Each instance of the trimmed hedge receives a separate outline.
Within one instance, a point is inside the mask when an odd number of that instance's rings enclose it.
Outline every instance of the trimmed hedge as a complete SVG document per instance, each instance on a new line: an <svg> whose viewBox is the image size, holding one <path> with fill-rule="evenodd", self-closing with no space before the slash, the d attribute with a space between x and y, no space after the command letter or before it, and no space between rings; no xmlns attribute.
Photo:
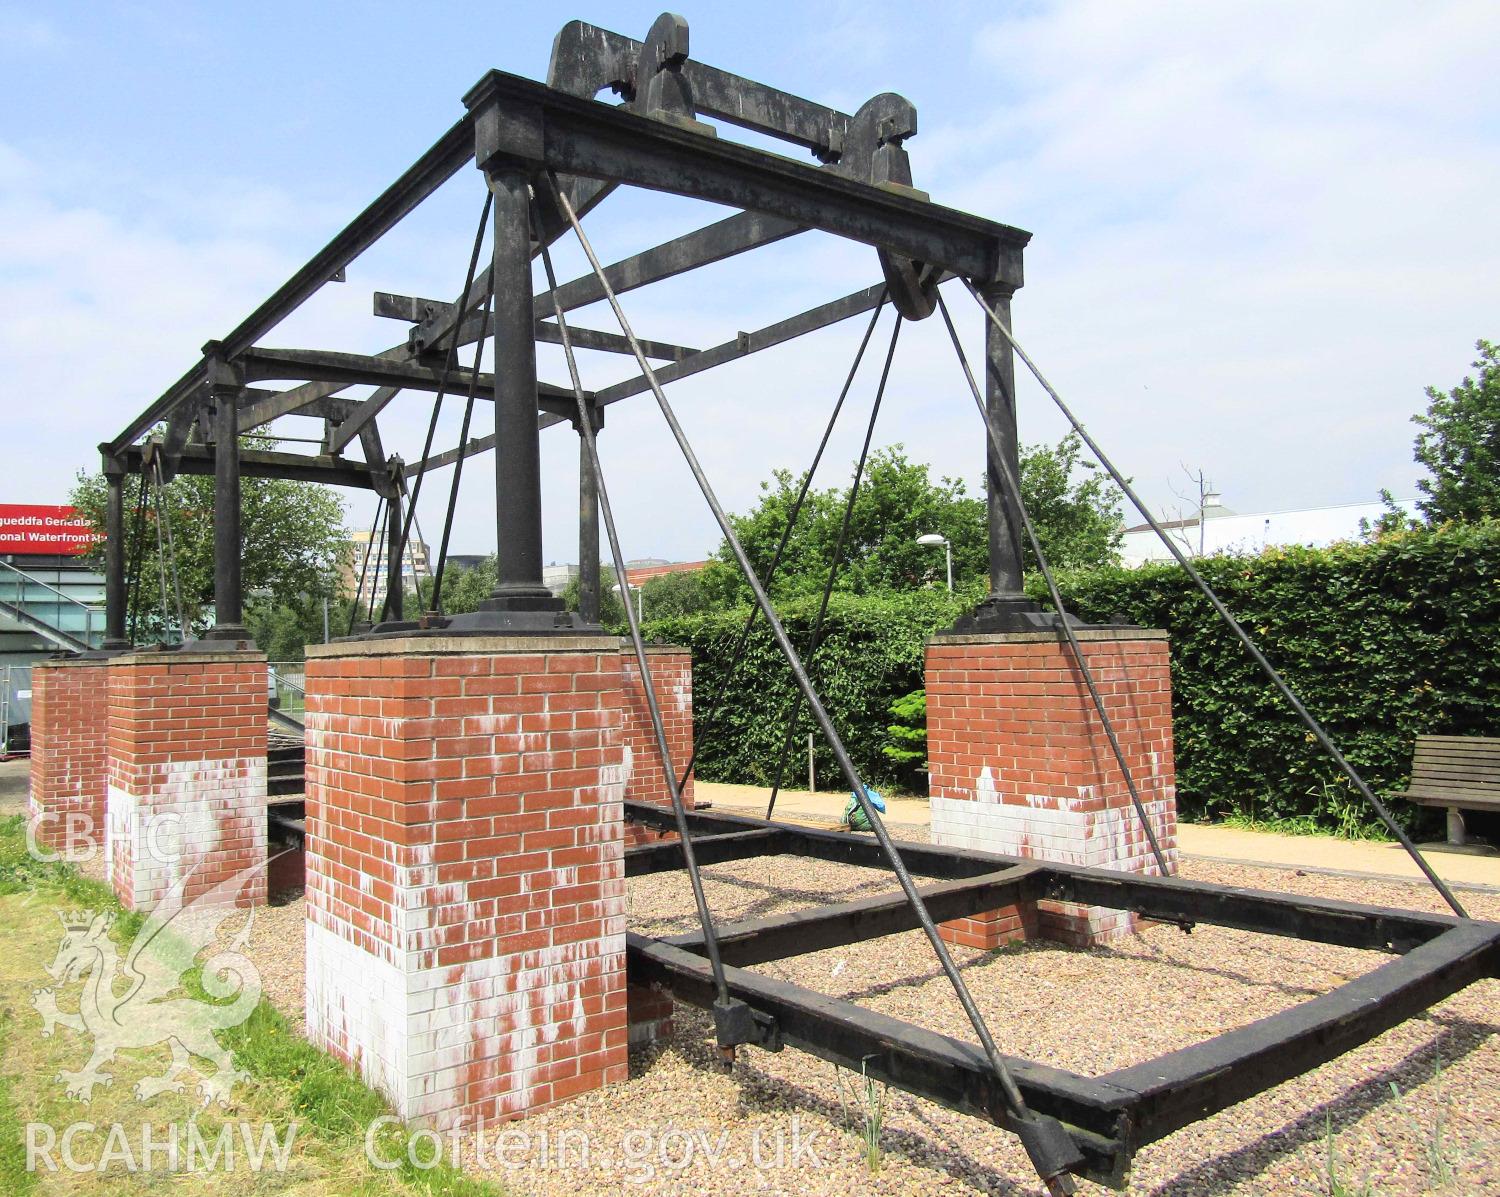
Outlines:
<svg viewBox="0 0 1500 1197"><path fill-rule="evenodd" d="M1209 558L1197 563L1202 573L1377 794L1404 789L1417 734L1500 734L1500 521L1400 533L1374 543L1270 550L1258 556ZM1191 582L1174 563L1133 569L1113 568L1059 579L1066 603L1084 619L1106 619L1119 612L1141 626L1166 628L1171 634L1179 811L1187 819L1213 819L1236 813L1262 818L1312 816L1324 827L1351 831L1376 822L1367 807L1276 695ZM1411 804L1397 802L1392 810L1414 826L1425 815Z"/></svg>
<svg viewBox="0 0 1500 1197"><path fill-rule="evenodd" d="M822 642L809 671L859 770L870 782L889 782L892 766L881 750L888 741L891 701L923 686L923 644L928 635L951 624L964 608L944 592L922 591L905 594L870 596L834 595L824 622ZM742 609L646 621L648 637L689 647L693 652L697 775L705 780L769 785L784 741L787 707L796 692L789 672L764 620L759 620L736 670L731 659L749 611ZM777 610L793 643L804 656L818 605L817 595L788 602ZM799 790L806 785L806 736L815 728L805 703L801 701L785 784ZM820 790L846 788L831 752L819 735L815 755ZM732 672L725 700L713 705L728 672Z"/></svg>
<svg viewBox="0 0 1500 1197"><path fill-rule="evenodd" d="M1405 787L1416 734L1500 734L1500 521L1404 533L1370 544L1272 550L1258 556L1202 559L1199 568L1378 794ZM1374 824L1373 817L1261 676L1185 575L1173 564L1077 572L1058 579L1071 611L1099 622L1116 616L1171 632L1179 807L1186 819L1312 817L1324 827L1352 832ZM939 591L890 596L835 596L812 673L858 765L871 779L889 782L892 765L884 754L892 702L922 685L923 640L955 619L963 605ZM748 783L769 783L781 745L791 681L764 623L758 625L723 702L711 709L746 615L742 610L648 621L648 635L693 649L701 778ZM806 645L817 601L789 602L783 614L794 644ZM812 722L804 708L797 726L787 784L805 785L805 741ZM831 753L820 741L816 756L821 786L842 788ZM1394 807L1410 823L1435 816L1399 802Z"/></svg>

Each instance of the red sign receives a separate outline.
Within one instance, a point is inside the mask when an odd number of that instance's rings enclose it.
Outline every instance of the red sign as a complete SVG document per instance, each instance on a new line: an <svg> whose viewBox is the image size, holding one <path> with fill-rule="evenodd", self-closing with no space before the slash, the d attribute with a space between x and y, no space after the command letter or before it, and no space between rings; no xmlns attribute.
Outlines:
<svg viewBox="0 0 1500 1197"><path fill-rule="evenodd" d="M105 538L95 530L71 506L20 504L0 504L0 554L67 555L81 555Z"/></svg>

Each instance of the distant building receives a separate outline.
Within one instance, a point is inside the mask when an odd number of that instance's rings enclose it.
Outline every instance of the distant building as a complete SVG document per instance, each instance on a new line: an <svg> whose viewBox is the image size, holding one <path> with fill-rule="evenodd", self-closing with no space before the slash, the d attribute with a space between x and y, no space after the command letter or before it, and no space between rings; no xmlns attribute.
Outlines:
<svg viewBox="0 0 1500 1197"><path fill-rule="evenodd" d="M363 577L363 593L367 596L372 593L385 594L388 560L387 544L384 530L359 529L352 532L341 559L340 574L344 593L354 595ZM405 588L415 590L418 579L431 576L427 544L419 539L409 541L401 563L401 574Z"/></svg>
<svg viewBox="0 0 1500 1197"><path fill-rule="evenodd" d="M673 573L688 573L702 571L708 563L707 559L685 562L670 562L659 559L640 559L626 562L626 572L628 584L639 587L654 578Z"/></svg>
<svg viewBox="0 0 1500 1197"><path fill-rule="evenodd" d="M558 563L552 562L543 567L543 582L554 595L561 597L570 584L579 575L579 568L576 564L568 563Z"/></svg>
<svg viewBox="0 0 1500 1197"><path fill-rule="evenodd" d="M1162 527L1188 557L1228 554L1255 555L1269 547L1297 545L1318 547L1361 538L1364 524L1374 524L1387 510L1383 503L1362 503L1245 514L1238 514L1223 505L1219 494L1205 495L1201 512L1188 518L1160 521ZM1172 560L1171 554L1147 523L1125 529L1121 549L1123 565L1134 567L1150 562ZM1415 500L1402 500L1396 505L1409 514L1415 514Z"/></svg>

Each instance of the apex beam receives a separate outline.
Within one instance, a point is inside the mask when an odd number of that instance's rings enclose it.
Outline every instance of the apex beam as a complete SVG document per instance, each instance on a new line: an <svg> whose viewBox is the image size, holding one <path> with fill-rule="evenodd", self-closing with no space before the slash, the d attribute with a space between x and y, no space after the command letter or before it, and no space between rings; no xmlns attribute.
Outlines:
<svg viewBox="0 0 1500 1197"><path fill-rule="evenodd" d="M568 96L535 81L492 70L464 98L476 122L477 144L531 166L694 197L772 216L878 247L986 284L1022 285L1022 252L1030 233L935 204L903 189L891 189L853 180L761 150L716 139L603 104Z"/></svg>

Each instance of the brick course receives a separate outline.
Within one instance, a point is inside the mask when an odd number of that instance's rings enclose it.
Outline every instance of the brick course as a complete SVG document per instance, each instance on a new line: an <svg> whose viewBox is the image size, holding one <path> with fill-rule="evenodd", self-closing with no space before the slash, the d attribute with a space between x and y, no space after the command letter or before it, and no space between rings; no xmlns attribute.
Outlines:
<svg viewBox="0 0 1500 1197"><path fill-rule="evenodd" d="M518 1116L626 1077L625 897L622 800L625 780L620 650L614 637L493 637L399 639L312 647L307 664L307 1028L310 1037L350 1063L390 1098L400 1115L446 1128Z"/></svg>
<svg viewBox="0 0 1500 1197"><path fill-rule="evenodd" d="M107 709L105 660L84 657L36 662L32 672L29 814L36 843L49 851L83 855L102 849L105 833Z"/></svg>
<svg viewBox="0 0 1500 1197"><path fill-rule="evenodd" d="M932 638L925 653L933 841L1011 855L1154 874L1158 871L1096 711L1067 644L1050 633ZM1134 630L1080 630L1078 636L1171 871L1176 871L1176 813L1168 646L1165 633ZM987 948L1031 933L1076 944L1099 943L1127 932L1134 923L1129 913L1046 901L1033 912L1013 907L943 925L949 941Z"/></svg>
<svg viewBox="0 0 1500 1197"><path fill-rule="evenodd" d="M267 666L264 654L242 651L136 652L110 659L107 665L107 869L114 890L128 910L150 909L173 891L186 903L204 900L254 906L266 902L266 844Z"/></svg>

